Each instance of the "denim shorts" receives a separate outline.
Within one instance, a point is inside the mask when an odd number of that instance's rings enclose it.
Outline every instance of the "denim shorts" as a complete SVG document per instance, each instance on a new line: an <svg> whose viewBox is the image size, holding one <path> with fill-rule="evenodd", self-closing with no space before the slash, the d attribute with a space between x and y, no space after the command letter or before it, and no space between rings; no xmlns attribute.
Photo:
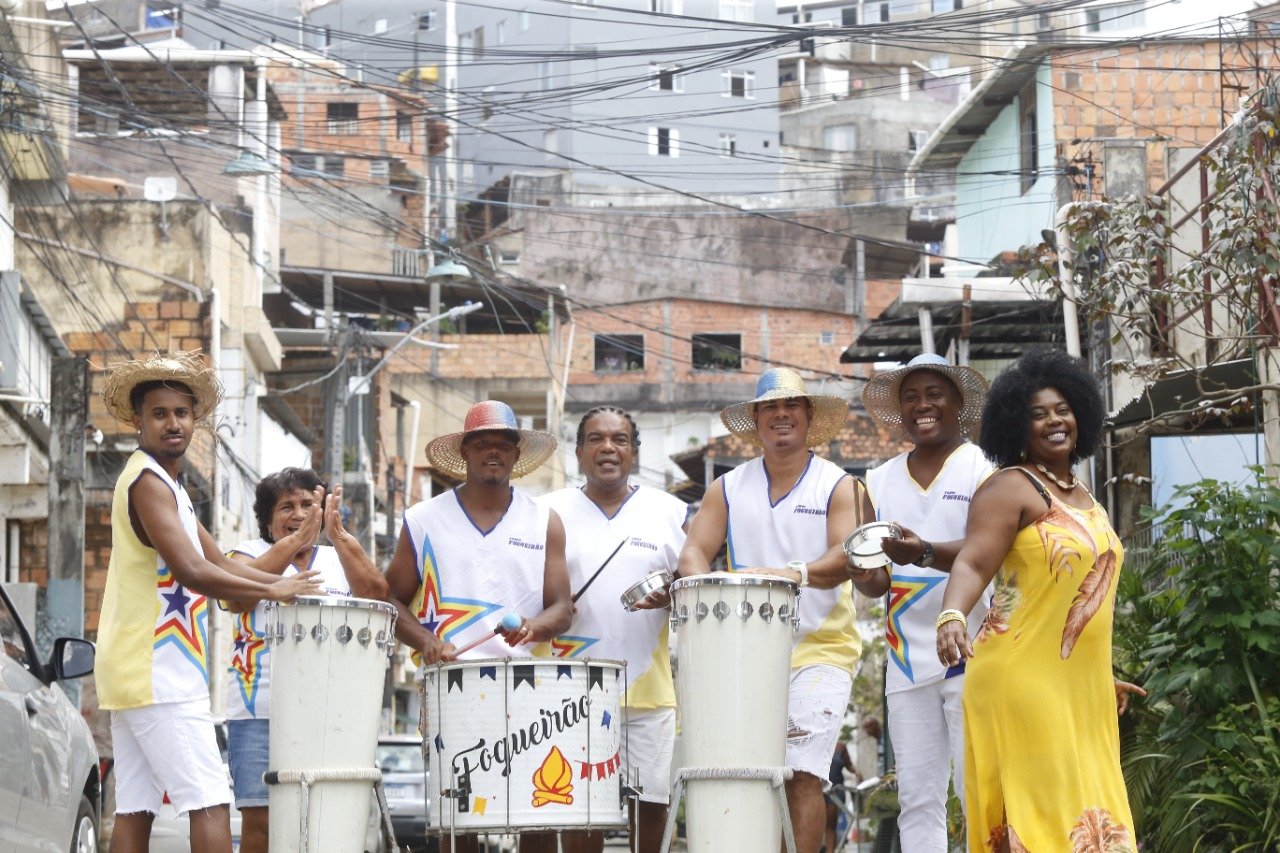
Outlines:
<svg viewBox="0 0 1280 853"><path fill-rule="evenodd" d="M233 783L235 803L237 809L268 806L268 791L262 775L268 770L269 721L265 719L234 719L227 721L227 732L229 765Z"/></svg>

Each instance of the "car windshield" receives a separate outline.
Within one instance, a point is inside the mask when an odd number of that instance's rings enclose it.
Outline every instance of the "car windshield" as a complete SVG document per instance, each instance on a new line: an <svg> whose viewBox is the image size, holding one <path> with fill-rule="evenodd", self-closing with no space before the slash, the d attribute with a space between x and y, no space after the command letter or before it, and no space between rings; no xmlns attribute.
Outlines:
<svg viewBox="0 0 1280 853"><path fill-rule="evenodd" d="M387 772L398 773L419 773L424 772L424 764L420 745L415 743L389 744L384 743L377 746L376 760L378 767Z"/></svg>

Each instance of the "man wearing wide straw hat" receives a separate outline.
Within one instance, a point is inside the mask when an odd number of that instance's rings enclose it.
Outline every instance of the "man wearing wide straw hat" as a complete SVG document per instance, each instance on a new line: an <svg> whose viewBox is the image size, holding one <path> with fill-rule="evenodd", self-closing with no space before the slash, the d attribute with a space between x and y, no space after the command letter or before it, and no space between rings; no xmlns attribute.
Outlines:
<svg viewBox="0 0 1280 853"><path fill-rule="evenodd" d="M112 502L112 547L100 616L95 680L101 709L110 711L116 782L116 819L112 848L117 853L147 850L151 826L165 792L178 811L190 815L192 853L230 851L229 792L210 714L206 656L207 597L284 600L316 590L313 571L282 579L227 559L197 519L189 496L181 482L181 464L197 424L215 410L222 392L216 376L195 353L178 352L113 365L101 396L110 415L136 428L138 444L117 481Z"/></svg>
<svg viewBox="0 0 1280 853"><path fill-rule="evenodd" d="M678 573L683 577L706 572L722 545L728 544L729 570L780 572L799 581L804 588L799 604L800 625L794 639L789 700L786 762L795 775L787 784L788 804L798 852L817 853L825 826L824 787L852 685L852 673L861 649L842 544L844 539L857 525L861 503L854 479L833 463L815 456L808 448L828 442L847 423L848 405L841 397L809 394L802 378L792 370L776 367L761 374L754 399L727 407L720 415L729 431L763 449L763 454L716 480L707 491L681 554Z"/></svg>
<svg viewBox="0 0 1280 853"><path fill-rule="evenodd" d="M877 422L912 442L914 447L867 473L870 498L878 519L897 523L902 537L882 540L885 553L894 561L890 569L852 570L854 585L864 594L876 598L892 590L886 614L886 636L890 659L885 686L890 738L894 746L901 810L898 825L903 850L942 853L948 850L946 810L949 777L963 804L964 731L961 699L964 666L942 667L935 650L937 620L948 573L965 535L971 496L992 471L990 463L965 435L978 426L988 382L972 368L954 366L936 354L921 354L904 367L872 377L863 390L864 406ZM987 610L984 600L969 616L970 635L976 632Z"/></svg>
<svg viewBox="0 0 1280 853"><path fill-rule="evenodd" d="M487 658L528 654L522 646L548 641L570 627L572 609L564 552L565 534L560 518L509 483L541 466L553 453L557 442L550 433L520 428L509 405L492 400L475 404L467 411L462 431L441 436L428 443L427 457L439 471L465 482L457 488L410 507L387 574L393 600L401 610L395 633L428 663L452 657L455 649L487 635L489 639L470 650L464 658ZM494 631L508 612L521 617L519 628Z"/></svg>

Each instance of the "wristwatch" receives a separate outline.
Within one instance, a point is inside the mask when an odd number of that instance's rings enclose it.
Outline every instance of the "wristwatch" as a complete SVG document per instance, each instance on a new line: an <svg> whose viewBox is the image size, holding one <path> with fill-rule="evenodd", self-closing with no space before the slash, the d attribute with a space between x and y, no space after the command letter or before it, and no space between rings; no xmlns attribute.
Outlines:
<svg viewBox="0 0 1280 853"><path fill-rule="evenodd" d="M915 563L918 567L931 567L934 561L935 556L934 547L930 541L923 541L924 549L922 555Z"/></svg>
<svg viewBox="0 0 1280 853"><path fill-rule="evenodd" d="M800 561L792 561L787 563L786 568L790 570L800 573L800 587L808 586L808 566L806 562Z"/></svg>

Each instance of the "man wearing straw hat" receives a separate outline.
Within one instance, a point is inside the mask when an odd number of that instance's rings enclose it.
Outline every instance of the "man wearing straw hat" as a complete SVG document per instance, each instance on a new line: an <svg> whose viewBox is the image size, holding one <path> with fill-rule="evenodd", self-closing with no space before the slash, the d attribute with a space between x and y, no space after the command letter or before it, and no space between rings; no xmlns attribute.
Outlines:
<svg viewBox="0 0 1280 853"><path fill-rule="evenodd" d="M864 405L875 421L911 441L914 447L868 472L869 497L878 520L895 522L901 530L900 538L882 540L884 553L894 561L890 569L852 570L853 582L860 592L874 598L891 591L886 612L886 637L890 660L885 685L890 737L894 747L901 812L897 822L903 851L945 853L948 849L946 810L949 777L962 804L964 761L962 695L964 664L946 669L935 652L936 623L950 566L965 536L971 496L993 470L989 462L965 434L978 426L988 382L972 368L954 366L936 354L921 354L904 367L872 377L863 390ZM978 630L987 608L984 600L969 616L970 635Z"/></svg>
<svg viewBox="0 0 1280 853"><path fill-rule="evenodd" d="M406 509L402 531L388 570L391 598L401 612L395 633L428 664L453 657L456 649L487 636L467 651L465 658L511 657L514 647L549 641L570 627L572 609L565 557L565 532L559 517L510 484L510 480L526 475L544 463L553 453L557 442L548 432L520 429L511 406L491 399L474 405L466 413L462 431L441 436L428 443L427 455L432 464L447 475L465 481L461 486ZM508 630L499 626L506 614L520 616L520 627Z"/></svg>
<svg viewBox="0 0 1280 853"><path fill-rule="evenodd" d="M830 763L852 688L852 673L861 650L842 542L858 524L861 502L855 480L836 465L813 454L808 448L828 442L846 425L848 406L843 397L809 394L802 378L792 370L774 367L761 375L753 399L727 407L720 415L728 430L762 449L764 453L713 482L693 520L678 566L682 578L710 571L710 562L726 543L730 570L779 573L797 580L804 589L799 602L800 625L794 639L789 697L786 762L795 774L787 784L788 803L798 853L816 853L822 842L825 820L824 796Z"/></svg>
<svg viewBox="0 0 1280 853"><path fill-rule="evenodd" d="M110 711L116 782L116 820L111 849L119 853L147 850L152 822L166 793L178 812L189 814L192 851L230 851L229 792L210 713L206 653L207 597L283 600L317 591L314 571L282 579L226 559L197 518L190 498L181 481L181 464L197 424L214 411L222 392L214 371L204 366L197 353L177 352L113 365L101 395L109 414L135 428L139 442L116 483L112 505L112 547L100 616L95 680L101 709Z"/></svg>

